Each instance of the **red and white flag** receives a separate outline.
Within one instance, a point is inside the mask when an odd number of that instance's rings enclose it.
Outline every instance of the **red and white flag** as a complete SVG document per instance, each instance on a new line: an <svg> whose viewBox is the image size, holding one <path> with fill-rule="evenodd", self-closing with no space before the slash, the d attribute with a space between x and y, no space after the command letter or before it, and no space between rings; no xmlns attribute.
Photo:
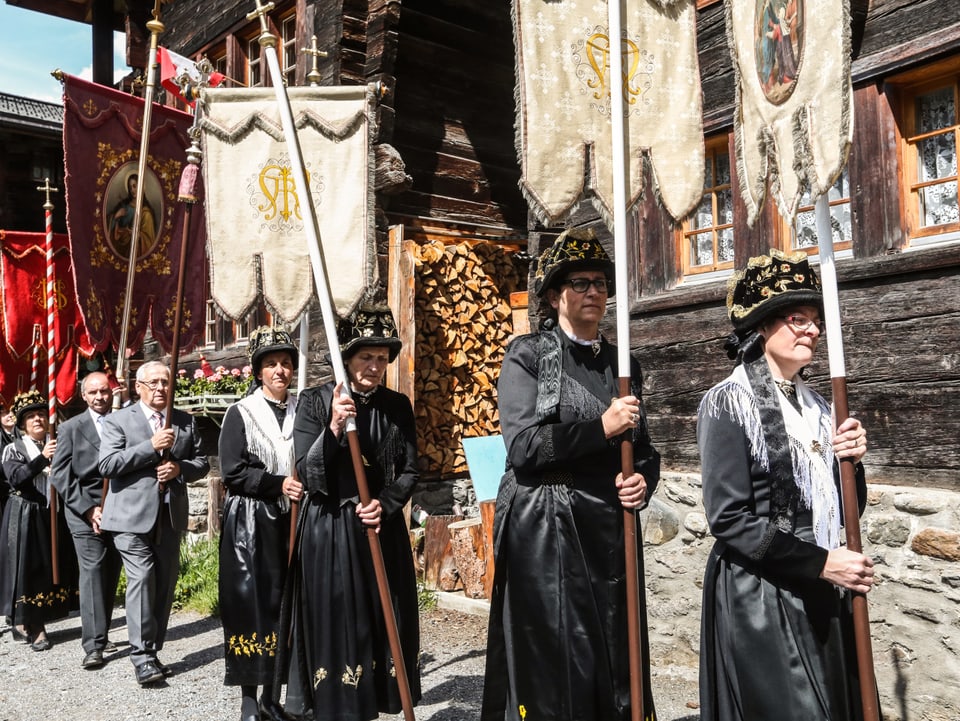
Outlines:
<svg viewBox="0 0 960 721"><path fill-rule="evenodd" d="M185 96L184 91L188 87L185 82L182 86L179 78L187 78L195 83L199 83L202 75L195 61L160 46L157 51L157 60L160 70L160 82L165 89L192 107L194 104L195 98L189 90ZM224 75L215 71L210 74L208 82L210 87L216 87L225 79Z"/></svg>

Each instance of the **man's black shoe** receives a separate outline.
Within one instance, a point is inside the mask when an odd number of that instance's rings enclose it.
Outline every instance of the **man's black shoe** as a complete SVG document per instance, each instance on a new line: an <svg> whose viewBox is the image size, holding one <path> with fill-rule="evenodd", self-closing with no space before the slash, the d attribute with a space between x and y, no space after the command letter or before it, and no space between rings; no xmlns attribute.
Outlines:
<svg viewBox="0 0 960 721"><path fill-rule="evenodd" d="M152 661L148 661L136 667L135 671L137 682L141 685L152 683L163 680L164 675Z"/></svg>
<svg viewBox="0 0 960 721"><path fill-rule="evenodd" d="M158 659L154 659L153 663L160 671L164 677L172 676L173 672L171 668L164 664Z"/></svg>
<svg viewBox="0 0 960 721"><path fill-rule="evenodd" d="M81 666L86 669L93 669L102 667L104 663L103 652L97 649L96 649L86 654L82 661Z"/></svg>

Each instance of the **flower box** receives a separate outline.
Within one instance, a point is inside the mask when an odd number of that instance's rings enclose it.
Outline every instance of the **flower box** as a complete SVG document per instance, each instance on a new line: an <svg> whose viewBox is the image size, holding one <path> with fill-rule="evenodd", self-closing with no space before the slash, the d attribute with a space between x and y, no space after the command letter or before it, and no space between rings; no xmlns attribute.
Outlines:
<svg viewBox="0 0 960 721"><path fill-rule="evenodd" d="M200 395L184 395L176 396L174 400L175 407L195 415L216 416L222 416L230 405L240 400L241 396L237 394L204 394Z"/></svg>

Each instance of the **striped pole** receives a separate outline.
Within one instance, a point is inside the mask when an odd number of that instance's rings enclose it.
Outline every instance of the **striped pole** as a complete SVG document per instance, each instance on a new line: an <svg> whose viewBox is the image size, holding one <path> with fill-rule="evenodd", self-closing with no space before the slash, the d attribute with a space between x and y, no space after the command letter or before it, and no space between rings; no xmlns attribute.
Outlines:
<svg viewBox="0 0 960 721"><path fill-rule="evenodd" d="M49 178L45 178L45 185L36 189L46 193L46 198L43 206L45 213L46 244L46 304L48 389L48 404L49 438L55 437L56 417L56 390L55 386L56 370L55 328L56 312L52 215L53 205L50 199L50 192L58 192L56 188L50 186ZM59 585L58 543L57 508L57 492L51 483L49 488L50 498L51 565L53 585Z"/></svg>

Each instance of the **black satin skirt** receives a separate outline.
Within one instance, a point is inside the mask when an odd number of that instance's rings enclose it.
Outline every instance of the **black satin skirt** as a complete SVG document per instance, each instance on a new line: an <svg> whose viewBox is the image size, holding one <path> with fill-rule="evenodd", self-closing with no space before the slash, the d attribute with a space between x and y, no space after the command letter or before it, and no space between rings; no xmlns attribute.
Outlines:
<svg viewBox="0 0 960 721"><path fill-rule="evenodd" d="M628 721L631 707L622 506L618 503L612 482L607 484L613 491L605 497L563 485L522 485L506 495L502 491L497 500L499 520L496 554L496 576L490 616L482 717L483 721L520 721L525 718L540 721ZM641 609L640 613L645 721L655 721L656 715L650 685L642 549L638 547Z"/></svg>
<svg viewBox="0 0 960 721"><path fill-rule="evenodd" d="M285 711L299 715L311 708L316 721L327 719L366 721L377 718L380 713L396 714L402 710L393 659L385 627L368 538L350 500L340 506L313 501L303 502L293 565L285 593L281 635L291 640L289 648L281 649L277 683L287 684ZM384 520L379 535L411 695L414 703L420 700L419 651L419 623L415 575L409 541L402 515Z"/></svg>
<svg viewBox="0 0 960 721"><path fill-rule="evenodd" d="M0 525L0 615L11 617L16 625L38 625L65 617L71 612L79 608L79 593L78 589L79 569L71 535L62 512L57 514L57 565L59 573L59 584L53 582L53 561L51 553L50 508L15 493L8 498Z"/></svg>
<svg viewBox="0 0 960 721"><path fill-rule="evenodd" d="M265 685L273 682L276 656L280 640L278 631L282 596L286 575L289 532L289 513L282 512L279 502L229 494L225 503L220 541L219 570L220 611L224 634L225 652L225 685Z"/></svg>
<svg viewBox="0 0 960 721"><path fill-rule="evenodd" d="M809 721L814 718L829 721L852 721L862 718L849 593L841 594L833 585L818 579L799 584L779 581L764 575L748 561L728 549L723 553L715 547L709 558L704 581L700 675L701 721L752 721L756 719L776 719L780 721ZM808 514L798 516L798 537L814 542Z"/></svg>

